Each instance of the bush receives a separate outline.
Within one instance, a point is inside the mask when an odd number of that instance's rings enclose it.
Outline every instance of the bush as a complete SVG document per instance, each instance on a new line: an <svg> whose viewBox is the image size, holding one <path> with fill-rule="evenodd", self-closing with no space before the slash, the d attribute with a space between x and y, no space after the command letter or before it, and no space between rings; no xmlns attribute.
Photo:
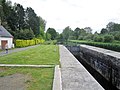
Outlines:
<svg viewBox="0 0 120 90"><path fill-rule="evenodd" d="M105 35L104 38L104 42L113 42L114 38L114 36L112 35Z"/></svg>
<svg viewBox="0 0 120 90"><path fill-rule="evenodd" d="M84 37L83 36L79 36L78 39L79 40L83 40Z"/></svg>
<svg viewBox="0 0 120 90"><path fill-rule="evenodd" d="M24 47L34 45L40 44L44 42L44 40L42 39L35 39L31 40L16 40L15 43L16 47Z"/></svg>
<svg viewBox="0 0 120 90"><path fill-rule="evenodd" d="M114 37L115 40L120 40L120 32L119 32L115 34Z"/></svg>
<svg viewBox="0 0 120 90"><path fill-rule="evenodd" d="M90 42L86 41L75 41L72 40L68 42L76 43L89 45L103 48L116 51L120 52L120 44L112 43L108 43L98 42L94 42L88 41Z"/></svg>
<svg viewBox="0 0 120 90"><path fill-rule="evenodd" d="M96 42L103 42L104 40L105 39L101 36L95 36L93 40Z"/></svg>

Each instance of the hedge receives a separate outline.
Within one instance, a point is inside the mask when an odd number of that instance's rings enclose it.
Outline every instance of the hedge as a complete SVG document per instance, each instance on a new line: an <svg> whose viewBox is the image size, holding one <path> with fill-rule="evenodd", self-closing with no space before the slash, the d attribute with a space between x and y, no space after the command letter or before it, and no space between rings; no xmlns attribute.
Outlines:
<svg viewBox="0 0 120 90"><path fill-rule="evenodd" d="M85 41L81 42L83 41L70 40L69 42L77 43L80 44L84 44L94 46L103 48L111 50L120 52L120 44L118 43L119 44L113 43L109 43L95 42L90 41L86 42L88 41Z"/></svg>
<svg viewBox="0 0 120 90"><path fill-rule="evenodd" d="M15 42L15 46L18 47L25 47L35 45L43 43L45 41L42 39L35 39L31 40L16 40Z"/></svg>

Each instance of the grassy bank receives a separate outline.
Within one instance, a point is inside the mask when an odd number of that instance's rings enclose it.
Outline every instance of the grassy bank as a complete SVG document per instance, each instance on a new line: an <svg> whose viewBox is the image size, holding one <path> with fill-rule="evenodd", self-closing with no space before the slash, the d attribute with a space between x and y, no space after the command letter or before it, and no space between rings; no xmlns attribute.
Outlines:
<svg viewBox="0 0 120 90"><path fill-rule="evenodd" d="M1 67L0 70L2 70L2 72L0 72L0 76L1 78L7 76L15 74L21 74L26 76L30 79L28 81L27 79L24 83L26 87L27 85L27 90L52 90L52 86L53 80L54 69L52 68L13 68Z"/></svg>
<svg viewBox="0 0 120 90"><path fill-rule="evenodd" d="M33 48L23 51L17 52L3 56L0 57L0 63L3 64L3 63L6 64L38 64L36 65L40 64L42 65L43 64L53 64L51 65L55 64L59 64L59 47L56 45L40 45L40 46Z"/></svg>

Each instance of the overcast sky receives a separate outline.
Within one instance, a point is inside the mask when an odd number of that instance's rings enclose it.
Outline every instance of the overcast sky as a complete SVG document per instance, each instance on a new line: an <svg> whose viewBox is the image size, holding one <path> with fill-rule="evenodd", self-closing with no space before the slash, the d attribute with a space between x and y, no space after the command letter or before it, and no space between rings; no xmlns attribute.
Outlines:
<svg viewBox="0 0 120 90"><path fill-rule="evenodd" d="M40 16L47 21L47 27L45 28L51 27L56 29L56 31L61 33L64 28L68 26L70 26L73 30L77 27L82 28L87 27L91 27L93 30L93 32L98 31L98 32L103 28L105 28L108 23L112 21L113 22L120 23L120 0L10 0L14 3L15 2L22 4L24 8L28 7L32 7L34 9L38 16Z"/></svg>

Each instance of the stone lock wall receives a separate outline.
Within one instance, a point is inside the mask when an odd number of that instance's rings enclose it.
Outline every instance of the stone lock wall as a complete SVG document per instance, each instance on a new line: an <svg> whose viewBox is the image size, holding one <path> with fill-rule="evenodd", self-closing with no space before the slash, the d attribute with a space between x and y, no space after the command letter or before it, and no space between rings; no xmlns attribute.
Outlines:
<svg viewBox="0 0 120 90"><path fill-rule="evenodd" d="M72 52L72 54L76 56L77 55L79 54L80 50L80 46L66 46L67 49L71 52Z"/></svg>
<svg viewBox="0 0 120 90"><path fill-rule="evenodd" d="M81 57L85 59L83 60L87 63L97 71L110 82L116 87L120 90L120 53L104 49L91 46L85 45L80 45L80 49Z"/></svg>

